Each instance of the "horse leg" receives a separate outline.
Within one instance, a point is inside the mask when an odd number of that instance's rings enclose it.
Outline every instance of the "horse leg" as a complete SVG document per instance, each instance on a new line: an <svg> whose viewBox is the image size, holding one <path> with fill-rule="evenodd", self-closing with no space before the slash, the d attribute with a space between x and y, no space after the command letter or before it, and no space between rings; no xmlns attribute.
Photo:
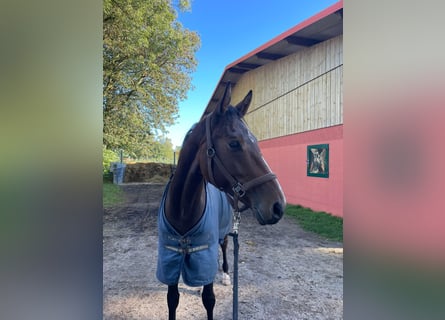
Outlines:
<svg viewBox="0 0 445 320"><path fill-rule="evenodd" d="M222 266L223 270L224 273L228 273L228 269L227 254L228 238L227 234L224 238L223 242L221 245L222 252L223 256L223 262Z"/></svg>
<svg viewBox="0 0 445 320"><path fill-rule="evenodd" d="M227 234L224 238L223 242L220 244L223 256L223 260L222 269L223 267L222 283L225 285L229 285L231 284L230 277L228 273L227 251L228 241L228 237Z"/></svg>
<svg viewBox="0 0 445 320"><path fill-rule="evenodd" d="M202 301L205 308L207 312L207 316L208 320L213 320L213 312L214 306L216 301L213 289L213 283L211 283L204 286L202 294Z"/></svg>
<svg viewBox="0 0 445 320"><path fill-rule="evenodd" d="M167 301L169 313L169 320L176 320L176 309L179 303L179 299L180 295L178 289L178 284L174 285L168 285Z"/></svg>

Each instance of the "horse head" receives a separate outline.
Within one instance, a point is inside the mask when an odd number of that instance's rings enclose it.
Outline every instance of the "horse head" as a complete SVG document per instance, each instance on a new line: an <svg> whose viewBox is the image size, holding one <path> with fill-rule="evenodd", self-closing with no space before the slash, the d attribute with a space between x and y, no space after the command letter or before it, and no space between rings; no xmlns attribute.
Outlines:
<svg viewBox="0 0 445 320"><path fill-rule="evenodd" d="M235 106L230 105L231 95L230 83L228 84L221 102L214 111L202 119L205 123L205 137L201 142L199 153L199 160L202 174L206 180L225 192L232 198L232 205L238 207L238 201L244 204L245 208L250 208L261 225L277 223L283 215L285 204L285 197L278 181L263 157L256 138L249 129L243 119L249 107L252 97L252 90L247 94L242 101Z"/></svg>

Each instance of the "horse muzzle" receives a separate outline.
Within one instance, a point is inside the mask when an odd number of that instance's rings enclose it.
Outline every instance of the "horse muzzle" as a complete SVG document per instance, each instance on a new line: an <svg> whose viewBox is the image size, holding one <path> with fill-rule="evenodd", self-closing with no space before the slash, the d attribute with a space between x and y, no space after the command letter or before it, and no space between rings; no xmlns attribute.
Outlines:
<svg viewBox="0 0 445 320"><path fill-rule="evenodd" d="M267 213L263 212L257 208L253 208L254 215L259 223L260 225L273 224L277 223L282 217L284 213L284 205L279 202L275 202L272 206L268 211Z"/></svg>

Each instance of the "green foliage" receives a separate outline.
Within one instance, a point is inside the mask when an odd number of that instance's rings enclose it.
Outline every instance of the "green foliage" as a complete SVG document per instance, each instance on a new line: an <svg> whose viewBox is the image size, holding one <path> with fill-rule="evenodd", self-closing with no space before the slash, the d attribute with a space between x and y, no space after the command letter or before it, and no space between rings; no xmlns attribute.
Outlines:
<svg viewBox="0 0 445 320"><path fill-rule="evenodd" d="M299 205L296 206L292 205L288 205L286 208L286 214L295 218L300 226L305 230L313 232L318 234L328 239L336 241L343 241L343 219L339 217L333 216L324 212L315 212L308 208L305 208Z"/></svg>
<svg viewBox="0 0 445 320"><path fill-rule="evenodd" d="M125 158L130 161L144 162L148 162L167 163L172 164L174 156L173 154L174 150L173 149L173 145L170 139L164 136L160 136L155 138L151 144L149 149L145 149L141 151L137 157L131 154L124 154ZM178 156L178 152L176 158L176 160Z"/></svg>
<svg viewBox="0 0 445 320"><path fill-rule="evenodd" d="M104 182L103 185L103 205L105 208L114 205L124 202L125 198L124 193L120 187L121 186L110 183Z"/></svg>
<svg viewBox="0 0 445 320"><path fill-rule="evenodd" d="M117 153L111 150L105 148L107 147L103 146L103 172L104 174L108 174L110 166L110 165L112 162L116 162L120 160L120 158Z"/></svg>
<svg viewBox="0 0 445 320"><path fill-rule="evenodd" d="M165 133L166 126L173 124L178 114L178 101L186 98L186 94L191 86L191 73L195 70L197 63L195 56L200 40L197 34L186 29L178 22L176 9L185 10L190 9L190 0L104 0L103 13L103 89L104 93L103 104L104 134L103 139L104 145L111 150L123 149L132 157L141 157L153 150L156 132Z"/></svg>
<svg viewBox="0 0 445 320"><path fill-rule="evenodd" d="M151 155L150 160L154 162L167 163L173 163L173 145L170 139L169 139L165 137L160 137L156 142L155 140L153 147Z"/></svg>

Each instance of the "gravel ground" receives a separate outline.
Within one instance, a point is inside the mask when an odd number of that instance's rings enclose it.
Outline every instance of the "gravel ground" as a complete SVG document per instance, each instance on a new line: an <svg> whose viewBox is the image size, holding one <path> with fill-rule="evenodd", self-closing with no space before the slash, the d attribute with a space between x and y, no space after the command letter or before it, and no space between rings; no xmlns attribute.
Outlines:
<svg viewBox="0 0 445 320"><path fill-rule="evenodd" d="M240 243L239 286L239 319L281 319L321 319L343 319L343 251L341 243L328 241L301 229L292 218L284 217L277 225L267 226L260 226L250 212L242 214L239 238ZM126 195L126 203L104 210L103 237L103 271L104 319L168 319L168 312L166 300L167 286L158 282L155 276L157 253L157 212L164 184L135 183L121 185ZM201 301L201 288L188 287L181 282L179 288L181 296L177 312L177 320L206 319L206 313ZM232 287L221 284L221 276L218 274L214 287L217 301L214 311L214 319L232 319ZM229 237L229 263L231 277L233 269L233 245Z"/></svg>

